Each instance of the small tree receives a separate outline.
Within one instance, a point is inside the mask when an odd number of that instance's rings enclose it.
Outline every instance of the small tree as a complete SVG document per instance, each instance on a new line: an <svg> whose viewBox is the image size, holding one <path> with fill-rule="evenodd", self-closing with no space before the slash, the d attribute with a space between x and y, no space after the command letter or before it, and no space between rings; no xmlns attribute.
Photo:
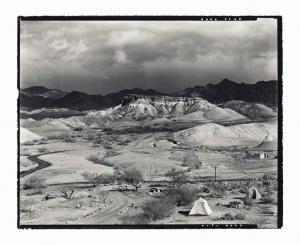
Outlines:
<svg viewBox="0 0 300 245"><path fill-rule="evenodd" d="M93 184L91 185L94 187L96 187L98 183L99 174L95 173L92 173L86 172L82 174L81 174L85 180Z"/></svg>
<svg viewBox="0 0 300 245"><path fill-rule="evenodd" d="M168 189L166 194L166 198L173 202L178 206L183 206L191 204L196 199L198 198L197 193L198 191L195 189L186 188L182 187L178 187L174 188L175 187Z"/></svg>
<svg viewBox="0 0 300 245"><path fill-rule="evenodd" d="M144 215L144 217L148 220L153 220L153 221L157 220L162 219L169 216L174 210L175 206L172 200L171 200L167 198L163 198L165 199L155 200L151 200L145 203L142 208Z"/></svg>
<svg viewBox="0 0 300 245"><path fill-rule="evenodd" d="M173 185L177 185L179 186L185 183L187 183L188 180L186 175L183 171L177 170L173 168L174 169L172 169L168 172L165 174L165 176L170 178L173 184Z"/></svg>
<svg viewBox="0 0 300 245"><path fill-rule="evenodd" d="M188 152L185 152L183 163L183 166L187 166L189 169L190 170L195 169L199 169L202 164L202 161L201 163L198 157L195 153L196 152L190 151L186 151Z"/></svg>
<svg viewBox="0 0 300 245"><path fill-rule="evenodd" d="M62 193L62 197L69 200L70 199L71 199L74 193L74 189L73 187L63 186L59 188L60 192Z"/></svg>
<svg viewBox="0 0 300 245"><path fill-rule="evenodd" d="M107 174L103 174L91 173L86 172L82 174L83 178L87 181L93 184L91 185L94 187L95 187L99 184L110 184L114 182L115 180L115 179L114 175Z"/></svg>
<svg viewBox="0 0 300 245"><path fill-rule="evenodd" d="M97 177L98 183L103 184L112 184L115 180L115 176L110 174L102 174Z"/></svg>
<svg viewBox="0 0 300 245"><path fill-rule="evenodd" d="M143 179L142 173L138 170L134 169L130 170L125 170L123 174L122 175L121 179L127 183L133 185L136 189L136 190L141 187L141 183Z"/></svg>

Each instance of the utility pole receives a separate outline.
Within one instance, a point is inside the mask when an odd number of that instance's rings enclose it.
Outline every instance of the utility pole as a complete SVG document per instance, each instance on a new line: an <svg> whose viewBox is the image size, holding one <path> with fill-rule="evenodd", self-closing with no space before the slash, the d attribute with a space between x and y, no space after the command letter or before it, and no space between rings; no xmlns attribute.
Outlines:
<svg viewBox="0 0 300 245"><path fill-rule="evenodd" d="M217 167L215 165L215 183L216 181L216 180L217 176L216 178Z"/></svg>

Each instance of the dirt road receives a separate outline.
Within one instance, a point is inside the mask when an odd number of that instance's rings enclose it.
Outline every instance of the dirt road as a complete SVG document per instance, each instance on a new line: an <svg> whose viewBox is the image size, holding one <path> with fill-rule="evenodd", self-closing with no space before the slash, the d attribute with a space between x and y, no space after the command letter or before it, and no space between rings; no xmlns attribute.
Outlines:
<svg viewBox="0 0 300 245"><path fill-rule="evenodd" d="M74 222L74 223L79 224L114 224L119 223L121 222L117 219L120 217L120 211L124 210L130 203L130 198L120 192L115 191L111 191L108 199L112 199L112 203L104 209L100 210L93 214L89 216L80 219Z"/></svg>
<svg viewBox="0 0 300 245"><path fill-rule="evenodd" d="M51 166L51 163L48 162L40 159L38 158L43 155L53 154L57 153L66 152L66 150L64 151L58 151L46 153L30 156L27 158L31 161L38 164L38 166L37 167L24 172L22 172L20 173L20 177L23 177L33 173L44 168Z"/></svg>

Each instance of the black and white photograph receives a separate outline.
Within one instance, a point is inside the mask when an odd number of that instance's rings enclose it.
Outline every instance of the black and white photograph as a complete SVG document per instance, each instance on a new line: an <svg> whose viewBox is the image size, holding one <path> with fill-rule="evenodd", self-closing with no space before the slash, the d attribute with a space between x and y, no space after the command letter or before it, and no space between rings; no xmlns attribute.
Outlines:
<svg viewBox="0 0 300 245"><path fill-rule="evenodd" d="M77 16L18 16L18 23L18 187L18 228L151 228L240 228L271 229L282 228L282 18L277 16Z"/></svg>

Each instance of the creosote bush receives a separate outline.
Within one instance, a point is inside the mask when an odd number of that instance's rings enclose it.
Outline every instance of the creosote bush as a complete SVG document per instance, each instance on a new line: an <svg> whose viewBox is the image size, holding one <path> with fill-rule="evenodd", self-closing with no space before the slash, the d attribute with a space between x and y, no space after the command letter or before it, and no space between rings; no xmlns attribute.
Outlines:
<svg viewBox="0 0 300 245"><path fill-rule="evenodd" d="M115 176L113 175L105 174L101 174L85 172L85 173L82 174L83 178L87 181L91 183L92 183L93 187L97 186L99 184L110 184L114 182L115 180Z"/></svg>
<svg viewBox="0 0 300 245"><path fill-rule="evenodd" d="M234 216L230 213L225 213L223 217L224 220L234 220Z"/></svg>
<svg viewBox="0 0 300 245"><path fill-rule="evenodd" d="M172 188L167 191L166 196L166 197L172 201L178 206L183 206L188 205L194 201L198 198L196 189L184 188L185 187L181 187L177 188Z"/></svg>
<svg viewBox="0 0 300 245"><path fill-rule="evenodd" d="M26 180L25 181L23 185L23 189L25 190L34 189L40 189L45 187L45 179L42 179L35 176L34 176L32 177L31 177Z"/></svg>
<svg viewBox="0 0 300 245"><path fill-rule="evenodd" d="M96 164L101 164L103 165L112 167L114 165L108 161L103 157L100 157L96 155L91 155L93 156L90 156L86 159Z"/></svg>
<svg viewBox="0 0 300 245"><path fill-rule="evenodd" d="M152 200L145 203L144 207L142 208L144 213L144 217L148 220L152 220L153 221L157 220L162 219L169 216L173 211L175 207L174 203L169 199L168 198L164 198L162 199L156 200Z"/></svg>
<svg viewBox="0 0 300 245"><path fill-rule="evenodd" d="M234 218L236 220L245 220L246 219L246 215L243 214L243 213L239 213L235 215Z"/></svg>
<svg viewBox="0 0 300 245"><path fill-rule="evenodd" d="M121 218L122 222L122 224L146 224L150 222L150 220L146 218L144 214L142 213L138 213L140 214L130 215L126 215Z"/></svg>
<svg viewBox="0 0 300 245"><path fill-rule="evenodd" d="M50 151L46 148L39 148L38 151L40 153L47 153Z"/></svg>
<svg viewBox="0 0 300 245"><path fill-rule="evenodd" d="M262 203L267 204L271 204L275 202L275 199L272 197L268 195L268 196L263 197L261 200Z"/></svg>

